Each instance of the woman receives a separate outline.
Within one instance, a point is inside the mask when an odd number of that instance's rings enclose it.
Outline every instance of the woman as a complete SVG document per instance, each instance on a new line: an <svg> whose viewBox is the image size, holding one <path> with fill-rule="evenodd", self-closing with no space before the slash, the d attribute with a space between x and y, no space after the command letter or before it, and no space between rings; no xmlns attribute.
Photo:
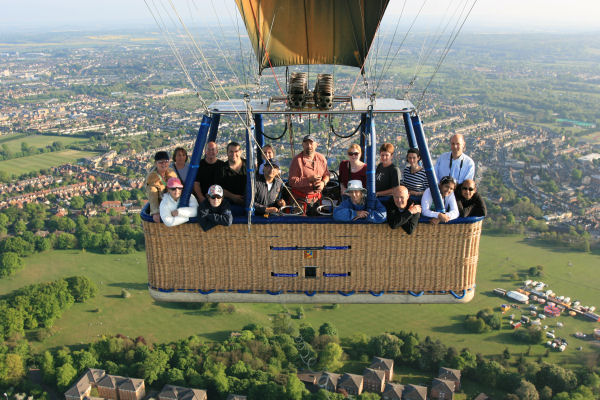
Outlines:
<svg viewBox="0 0 600 400"><path fill-rule="evenodd" d="M189 168L188 157L187 151L182 147L177 147L174 151L172 158L173 162L171 165L171 167L177 174L180 180L185 184L185 180L186 180Z"/></svg>
<svg viewBox="0 0 600 400"><path fill-rule="evenodd" d="M384 143L380 148L380 162L376 169L375 181L376 187L376 196L389 196L393 195L394 188L400 186L401 178L401 173L398 167L393 164L393 160L394 146L390 143Z"/></svg>
<svg viewBox="0 0 600 400"><path fill-rule="evenodd" d="M402 181L402 185L408 189L411 197L420 199L424 191L429 187L426 173L423 167L419 165L421 158L419 149L415 148L410 148L407 152L406 160L408 164L403 171Z"/></svg>
<svg viewBox="0 0 600 400"><path fill-rule="evenodd" d="M386 209L379 200L375 199L376 203L374 209L367 209L365 196L366 192L366 189L364 189L360 180L352 180L348 182L348 186L344 193L347 197L342 202L339 206L334 209L333 216L334 220L344 222L348 222L355 221L359 219L364 219L369 222L374 223L381 223L385 221L387 216Z"/></svg>
<svg viewBox="0 0 600 400"><path fill-rule="evenodd" d="M430 223L434 224L445 223L459 217L459 212L454 193L454 190L456 186L456 181L450 175L442 178L439 184L439 188L442 196L444 208L445 212L439 212L435 211L435 207L431 193L431 188L427 188L424 193L421 202L422 215L431 218Z"/></svg>
<svg viewBox="0 0 600 400"><path fill-rule="evenodd" d="M179 207L179 203L183 188L183 184L179 178L170 178L167 183L168 192L164 194L160 206L160 215L163 223L169 227L176 226L188 222L190 218L196 217L199 204L193 194L189 199L189 207Z"/></svg>
<svg viewBox="0 0 600 400"><path fill-rule="evenodd" d="M348 150L348 156L349 160L345 160L340 163L338 176L340 185L340 191L343 195L347 188L348 182L351 180L361 180L363 187L366 187L366 177L367 165L360 160L361 152L361 147L357 144L351 144Z"/></svg>
<svg viewBox="0 0 600 400"><path fill-rule="evenodd" d="M169 157L167 151L160 151L155 154L155 164L146 178L146 191L150 206L149 214L153 217L154 222L159 223L160 221L160 211L159 206L168 181L171 178L177 177L176 173L169 166Z"/></svg>

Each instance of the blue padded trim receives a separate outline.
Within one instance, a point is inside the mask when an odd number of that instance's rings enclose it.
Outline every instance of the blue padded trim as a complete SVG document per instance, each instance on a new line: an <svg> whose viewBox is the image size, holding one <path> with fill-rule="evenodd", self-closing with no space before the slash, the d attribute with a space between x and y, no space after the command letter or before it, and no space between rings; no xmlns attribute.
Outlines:
<svg viewBox="0 0 600 400"><path fill-rule="evenodd" d="M382 291L381 291L378 293L372 292L374 291L369 291L370 294L376 297L379 297L383 295L384 293L383 289Z"/></svg>
<svg viewBox="0 0 600 400"><path fill-rule="evenodd" d="M456 299L460 299L464 298L467 292L467 290L464 290L462 295L457 295L454 291L450 290L450 292Z"/></svg>
<svg viewBox="0 0 600 400"><path fill-rule="evenodd" d="M323 276L326 277L346 277L349 275L346 273L325 273L324 271Z"/></svg>
<svg viewBox="0 0 600 400"><path fill-rule="evenodd" d="M278 295L282 294L282 291L280 290L276 292L271 291L267 290L266 289L266 293L268 293L270 295Z"/></svg>
<svg viewBox="0 0 600 400"><path fill-rule="evenodd" d="M372 224L362 219L351 222L341 222L333 220L332 216L318 216L314 217L302 216L270 216L266 218L256 215L252 217L252 224L352 224L356 225L365 224ZM231 205L232 214L234 215L233 220L233 224L247 224L248 222L245 208L237 205ZM458 218L447 223L448 224L471 224L483 220L485 217L468 217L466 218ZM141 212L141 218L147 222L153 222L152 217L148 214L149 204L147 204ZM419 223L427 223L430 219L426 217L421 217ZM191 218L188 223L197 223L197 217Z"/></svg>
<svg viewBox="0 0 600 400"><path fill-rule="evenodd" d="M419 297L423 295L424 293L424 291L418 292L420 293L416 293L414 292L409 290L408 293L415 297Z"/></svg>
<svg viewBox="0 0 600 400"><path fill-rule="evenodd" d="M272 276L275 277L297 277L298 275L298 273L272 273Z"/></svg>
<svg viewBox="0 0 600 400"><path fill-rule="evenodd" d="M355 294L355 291L353 290L347 293L345 293L341 291L337 291L337 293L341 295L346 297Z"/></svg>
<svg viewBox="0 0 600 400"><path fill-rule="evenodd" d="M315 295L316 293L316 291L311 292L307 291L306 291L303 293L307 296L311 297Z"/></svg>

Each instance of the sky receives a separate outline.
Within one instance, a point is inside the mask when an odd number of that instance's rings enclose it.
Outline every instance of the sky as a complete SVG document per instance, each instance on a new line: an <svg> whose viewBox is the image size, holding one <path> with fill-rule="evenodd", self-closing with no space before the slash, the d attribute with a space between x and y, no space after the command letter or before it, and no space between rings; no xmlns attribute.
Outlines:
<svg viewBox="0 0 600 400"><path fill-rule="evenodd" d="M0 33L40 30L65 30L154 27L154 22L143 0L0 0ZM592 31L600 31L600 0L478 0L465 27L465 31L536 31L541 32ZM173 0L182 15L196 14L195 18L203 17L214 18L213 3L222 14L226 12L223 0ZM450 3L458 5L466 0L427 0L426 6L423 11L424 21L439 19ZM387 12L388 16L400 13L405 0L391 0ZM409 7L419 5L425 0L408 0ZM168 0L145 0L149 2L162 1L168 6ZM227 0L232 11L233 0Z"/></svg>

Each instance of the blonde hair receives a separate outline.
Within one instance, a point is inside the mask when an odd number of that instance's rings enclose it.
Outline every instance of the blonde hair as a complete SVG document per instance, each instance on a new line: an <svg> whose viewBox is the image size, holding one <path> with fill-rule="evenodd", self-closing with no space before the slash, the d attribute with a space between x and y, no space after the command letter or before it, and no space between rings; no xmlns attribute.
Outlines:
<svg viewBox="0 0 600 400"><path fill-rule="evenodd" d="M354 143L349 146L348 151L349 151L353 149L359 152L359 154L362 154L362 150L359 144Z"/></svg>

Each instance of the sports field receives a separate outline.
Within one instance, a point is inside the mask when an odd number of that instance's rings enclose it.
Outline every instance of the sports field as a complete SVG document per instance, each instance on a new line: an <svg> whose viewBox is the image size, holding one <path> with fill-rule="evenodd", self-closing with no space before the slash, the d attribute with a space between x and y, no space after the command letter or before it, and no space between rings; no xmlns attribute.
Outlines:
<svg viewBox="0 0 600 400"><path fill-rule="evenodd" d="M72 163L80 159L95 156L96 152L92 152L73 150L65 150L56 152L46 153L31 156L18 158L4 161L0 161L0 170L5 171L9 174L18 175L60 165L67 163Z"/></svg>
<svg viewBox="0 0 600 400"><path fill-rule="evenodd" d="M154 302L147 293L145 252L128 255L104 255L74 251L50 251L26 259L25 268L11 279L0 280L0 295L31 283L79 274L87 276L98 284L100 291L99 295L85 304L78 304L69 310L56 322L54 335L43 342L33 344L35 350L92 341L102 334L122 334L134 337L143 336L150 341L163 342L198 334L210 340L224 339L231 332L252 321L270 326L270 317L286 308L294 315L298 305L260 304L236 304L236 313L224 314L183 308L177 305ZM519 282L509 278L514 273L522 273L532 266L543 265L545 276L541 279L559 294L581 300L583 304L600 306L600 255L557 251L525 244L522 237L483 236L481 246L476 298L466 305L341 305L334 310L329 306L304 305L305 318L294 323L307 322L318 328L323 322L329 322L336 326L341 337L348 337L358 333L372 335L403 330L417 332L423 337L430 336L458 349L465 347L483 354L500 354L507 346L512 354L525 352L528 346L513 341L510 328L478 335L467 333L463 328L462 322L466 314L473 314L486 307L498 308L505 300L492 294L491 290L496 287L514 289ZM600 324L561 315L558 319L545 320L551 330L559 320L565 325L557 331L559 336L568 338L570 345L565 353L551 353L551 358L560 358L563 363L579 365L599 350L593 344L570 337L576 331L590 332ZM545 353L545 347L538 345L533 347L531 357L537 357ZM128 300L120 297L121 289L127 289L132 295ZM517 318L522 311L514 310ZM581 344L583 351L575 350Z"/></svg>
<svg viewBox="0 0 600 400"><path fill-rule="evenodd" d="M0 136L0 145L6 144L11 152L17 152L21 151L21 143L25 142L29 146L36 148L43 148L55 142L60 142L65 146L75 143L85 142L89 140L86 138L63 136L31 135L27 136L20 134L16 134L14 135Z"/></svg>

